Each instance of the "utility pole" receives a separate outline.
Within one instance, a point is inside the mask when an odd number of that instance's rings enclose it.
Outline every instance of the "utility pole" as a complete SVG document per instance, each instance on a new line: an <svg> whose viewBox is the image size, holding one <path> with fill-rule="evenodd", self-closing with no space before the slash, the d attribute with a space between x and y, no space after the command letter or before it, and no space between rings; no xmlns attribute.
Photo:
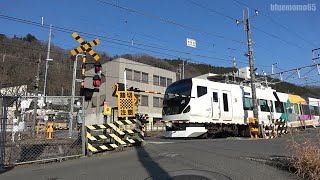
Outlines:
<svg viewBox="0 0 320 180"><path fill-rule="evenodd" d="M272 73L270 74L275 74L275 68L279 67L278 66L278 63L274 63L273 65L272 63Z"/></svg>
<svg viewBox="0 0 320 180"><path fill-rule="evenodd" d="M40 66L41 58L41 54L40 52L39 57L37 64L37 72L35 86L34 84L35 90L34 107L34 113L32 125L32 137L34 137L35 133L35 126L36 122L37 110L38 94L39 83L40 77L39 79L40 73Z"/></svg>
<svg viewBox="0 0 320 180"><path fill-rule="evenodd" d="M182 62L182 79L186 78L185 77L185 62L186 61L182 60L183 64Z"/></svg>
<svg viewBox="0 0 320 180"><path fill-rule="evenodd" d="M51 44L52 28L52 24L50 24L49 36L48 45L47 55L46 62L45 76L44 89L44 96L46 95L46 91L47 79L48 68L49 66L48 61L52 61L52 59L50 59L50 48Z"/></svg>
<svg viewBox="0 0 320 180"><path fill-rule="evenodd" d="M227 49L230 50L230 56L231 54L233 59L232 60L232 67L235 68L236 68L236 59L234 51L237 49L229 48Z"/></svg>
<svg viewBox="0 0 320 180"><path fill-rule="evenodd" d="M253 52L252 39L250 25L249 9L247 9L247 17L245 17L246 14L244 10L243 13L243 19L242 23L244 24L244 28L247 33L247 37L248 51L247 56L249 57L250 75L251 78L250 81L252 93L253 109L253 115L258 121L258 108L256 94L255 77L254 58ZM255 14L256 15L258 15L258 11L256 9ZM237 24L241 23L238 20L237 19Z"/></svg>

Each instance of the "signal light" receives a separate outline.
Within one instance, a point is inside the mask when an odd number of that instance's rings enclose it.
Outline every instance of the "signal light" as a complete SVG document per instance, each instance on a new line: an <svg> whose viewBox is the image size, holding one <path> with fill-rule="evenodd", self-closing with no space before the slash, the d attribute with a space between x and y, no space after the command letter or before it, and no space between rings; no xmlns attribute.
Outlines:
<svg viewBox="0 0 320 180"><path fill-rule="evenodd" d="M101 83L101 77L100 79L99 75L94 75L93 78L93 86L96 87L100 87Z"/></svg>
<svg viewBox="0 0 320 180"><path fill-rule="evenodd" d="M85 88L81 87L80 90L80 96L84 96L85 97L85 101L91 101L93 94L95 91L94 89Z"/></svg>
<svg viewBox="0 0 320 180"><path fill-rule="evenodd" d="M101 73L102 69L101 63L98 61L97 60L94 64L94 67L95 73Z"/></svg>

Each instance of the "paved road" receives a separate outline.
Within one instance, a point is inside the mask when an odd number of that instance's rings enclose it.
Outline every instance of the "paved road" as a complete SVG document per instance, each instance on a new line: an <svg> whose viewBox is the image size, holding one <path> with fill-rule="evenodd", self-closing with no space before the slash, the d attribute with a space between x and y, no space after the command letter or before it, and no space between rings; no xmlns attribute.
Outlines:
<svg viewBox="0 0 320 180"><path fill-rule="evenodd" d="M30 165L17 167L1 174L0 179L4 180L8 179L13 180L29 179L36 180L56 180L73 179L80 180L93 179L132 180L151 179L167 179L170 177L177 180L182 179L231 179L235 180L242 179L299 179L294 175L286 171L265 164L263 159L269 159L276 156L286 156L290 154L286 148L291 137L284 138L265 140L260 139L256 140L236 138L221 139L203 140L196 139L192 140L173 140L152 138L148 138L146 146L134 148L128 148L121 152L110 153L103 155L98 155L94 157L71 160L59 163L51 163L39 165ZM305 132L306 137L313 137L320 131L316 130L311 133Z"/></svg>

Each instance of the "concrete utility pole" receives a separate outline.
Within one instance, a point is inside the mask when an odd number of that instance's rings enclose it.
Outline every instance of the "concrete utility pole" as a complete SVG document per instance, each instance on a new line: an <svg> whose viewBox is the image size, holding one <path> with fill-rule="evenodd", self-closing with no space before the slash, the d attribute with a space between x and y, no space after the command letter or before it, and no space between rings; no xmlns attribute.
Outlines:
<svg viewBox="0 0 320 180"><path fill-rule="evenodd" d="M4 118L3 109L4 108L3 105L3 101L4 97L0 97L0 171L3 171L4 169L4 156L5 154L4 155L5 148L4 148L6 133L5 135L6 130L3 127Z"/></svg>
<svg viewBox="0 0 320 180"><path fill-rule="evenodd" d="M182 70L182 79L186 78L185 77L185 61L183 59Z"/></svg>
<svg viewBox="0 0 320 180"><path fill-rule="evenodd" d="M248 48L249 62L250 66L251 86L252 93L253 107L253 112L254 118L258 119L258 108L256 94L255 77L254 61L253 50L252 41L250 25L249 12L248 13L248 17L246 20L246 24L245 22L246 27L248 43Z"/></svg>
<svg viewBox="0 0 320 180"><path fill-rule="evenodd" d="M35 91L34 106L34 113L32 125L32 135L34 138L35 132L35 126L36 122L37 110L38 94L39 83L40 77L39 79L40 73L40 68L41 56L41 52L39 55L39 59L37 63L37 69L36 82L34 86L35 87Z"/></svg>
<svg viewBox="0 0 320 180"><path fill-rule="evenodd" d="M51 44L52 28L52 24L50 24L49 36L48 45L47 55L46 64L45 75L44 90L44 96L46 95L46 91L47 79L48 68L49 66L48 61L52 61L52 59L50 59L50 50Z"/></svg>
<svg viewBox="0 0 320 180"><path fill-rule="evenodd" d="M249 9L247 9L247 17L245 17L246 14L244 10L243 13L243 19L242 23L244 24L244 28L247 33L248 55L249 59L250 71L250 75L251 79L250 80L252 93L253 109L253 115L258 121L258 108L256 95L255 76L254 59L253 50L251 33L250 24ZM258 11L256 9L255 14L258 15ZM240 23L237 19L237 24L239 24Z"/></svg>

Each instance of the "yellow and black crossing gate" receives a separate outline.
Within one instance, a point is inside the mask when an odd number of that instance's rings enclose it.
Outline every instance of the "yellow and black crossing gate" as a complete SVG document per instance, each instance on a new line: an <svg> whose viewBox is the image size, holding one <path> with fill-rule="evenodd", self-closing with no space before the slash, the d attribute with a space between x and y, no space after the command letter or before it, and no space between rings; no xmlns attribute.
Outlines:
<svg viewBox="0 0 320 180"><path fill-rule="evenodd" d="M272 124L267 125L263 125L262 127L263 133L264 131L263 137L266 139L270 139L275 138L288 133L288 127L286 121L287 120L281 119L273 119L272 122Z"/></svg>
<svg viewBox="0 0 320 180"><path fill-rule="evenodd" d="M144 122L136 119L131 119L129 120L120 120L113 123L104 124L96 125L90 125L86 126L87 146L87 151L92 153L96 153L104 151L109 151L119 147L120 146L124 147L132 145L140 145L144 140ZM109 129L109 133L105 132ZM127 127L130 126L130 128Z"/></svg>

